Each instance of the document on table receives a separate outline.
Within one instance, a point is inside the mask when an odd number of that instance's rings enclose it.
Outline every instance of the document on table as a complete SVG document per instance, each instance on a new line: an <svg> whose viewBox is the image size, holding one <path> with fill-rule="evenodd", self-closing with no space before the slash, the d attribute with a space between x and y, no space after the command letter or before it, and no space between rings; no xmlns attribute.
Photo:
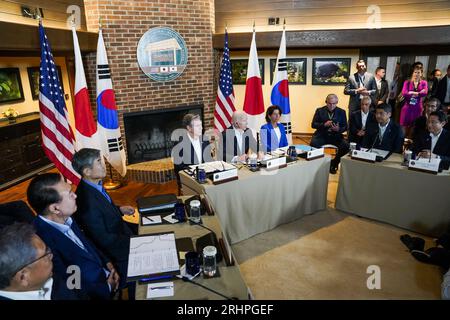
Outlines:
<svg viewBox="0 0 450 320"><path fill-rule="evenodd" d="M172 282L164 282L160 283L153 283L148 285L147 290L147 299L154 298L163 297L174 296L174 283Z"/></svg>
<svg viewBox="0 0 450 320"><path fill-rule="evenodd" d="M174 232L163 233L132 237L130 239L130 248L128 268L128 278L165 274L179 274L180 270Z"/></svg>
<svg viewBox="0 0 450 320"><path fill-rule="evenodd" d="M206 173L211 173L219 171L224 171L233 169L237 168L234 165L227 163L223 161L213 161L211 162L203 163L199 165L193 165L189 166L190 170L195 173L196 168L199 166L204 169Z"/></svg>
<svg viewBox="0 0 450 320"><path fill-rule="evenodd" d="M161 216L157 215L155 216L142 216L142 225L160 224L162 223L162 221Z"/></svg>

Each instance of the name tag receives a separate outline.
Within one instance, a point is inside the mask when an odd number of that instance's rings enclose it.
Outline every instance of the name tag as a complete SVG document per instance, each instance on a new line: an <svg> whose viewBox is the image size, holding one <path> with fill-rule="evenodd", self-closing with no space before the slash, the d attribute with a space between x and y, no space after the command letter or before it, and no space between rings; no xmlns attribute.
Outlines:
<svg viewBox="0 0 450 320"><path fill-rule="evenodd" d="M370 162L375 162L377 154L372 152L368 152L359 150L353 150L351 157L353 159L365 161Z"/></svg>
<svg viewBox="0 0 450 320"><path fill-rule="evenodd" d="M218 172L213 175L213 183L216 184L234 180L237 180L238 178L238 171L236 167L235 169L225 170L227 171Z"/></svg>
<svg viewBox="0 0 450 320"><path fill-rule="evenodd" d="M416 170L426 172L437 174L439 170L439 166L441 159L430 159L432 160L425 159L422 159L418 160L410 160L409 163L408 168L412 170Z"/></svg>
<svg viewBox="0 0 450 320"><path fill-rule="evenodd" d="M320 149L315 149L307 152L307 160L313 160L319 158L324 157L324 148L318 148Z"/></svg>
<svg viewBox="0 0 450 320"><path fill-rule="evenodd" d="M281 167L284 166L286 166L286 157L278 157L280 158L276 158L268 160L267 159L266 166L266 167L268 170Z"/></svg>

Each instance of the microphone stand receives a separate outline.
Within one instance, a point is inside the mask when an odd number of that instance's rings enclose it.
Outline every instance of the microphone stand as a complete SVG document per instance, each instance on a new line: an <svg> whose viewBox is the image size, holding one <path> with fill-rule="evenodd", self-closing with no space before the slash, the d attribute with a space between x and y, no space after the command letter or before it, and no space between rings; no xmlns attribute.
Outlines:
<svg viewBox="0 0 450 320"><path fill-rule="evenodd" d="M379 139L380 130L378 127L378 129L375 140L374 141L371 147L367 152L371 152L378 139Z"/></svg>

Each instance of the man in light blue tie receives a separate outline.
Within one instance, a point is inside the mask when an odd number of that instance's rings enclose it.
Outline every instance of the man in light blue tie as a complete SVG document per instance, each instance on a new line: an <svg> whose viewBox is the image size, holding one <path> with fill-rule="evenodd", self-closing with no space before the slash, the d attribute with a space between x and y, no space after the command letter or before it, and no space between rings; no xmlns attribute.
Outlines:
<svg viewBox="0 0 450 320"><path fill-rule="evenodd" d="M93 299L110 299L118 287L120 278L115 268L108 258L101 253L86 237L71 217L77 209L76 196L69 184L65 182L58 173L47 173L38 176L31 181L27 191L28 201L38 215L34 222L37 233L52 251L53 255L54 272L66 280L68 289L79 289Z"/></svg>

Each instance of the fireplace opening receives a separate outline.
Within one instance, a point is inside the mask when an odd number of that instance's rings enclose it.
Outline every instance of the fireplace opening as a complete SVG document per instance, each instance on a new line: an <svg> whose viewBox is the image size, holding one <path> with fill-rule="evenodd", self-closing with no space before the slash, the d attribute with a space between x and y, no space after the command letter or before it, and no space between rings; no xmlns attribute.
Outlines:
<svg viewBox="0 0 450 320"><path fill-rule="evenodd" d="M182 127L182 118L188 113L199 114L203 122L203 105L195 105L191 106L181 107L169 109L154 110L138 112L124 113L124 124L127 149L128 163L133 164L148 161L166 158L171 156L171 150L176 142L171 141L171 135L174 130Z"/></svg>

